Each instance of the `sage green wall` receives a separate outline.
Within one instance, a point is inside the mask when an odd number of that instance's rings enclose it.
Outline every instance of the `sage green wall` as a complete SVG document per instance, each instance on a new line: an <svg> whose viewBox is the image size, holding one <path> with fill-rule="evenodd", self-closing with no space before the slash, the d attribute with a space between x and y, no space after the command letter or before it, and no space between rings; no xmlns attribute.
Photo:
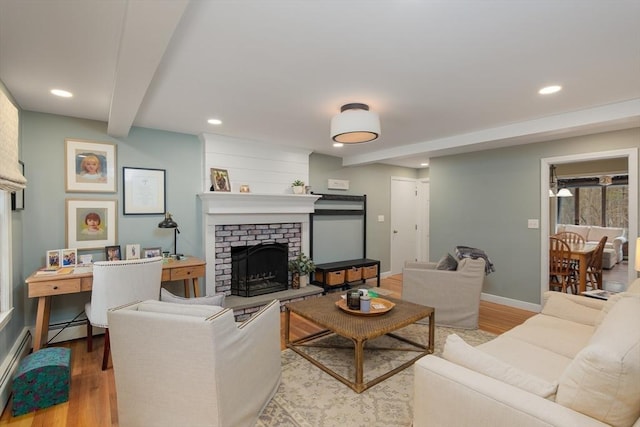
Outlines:
<svg viewBox="0 0 640 427"><path fill-rule="evenodd" d="M367 239L366 254L369 258L380 260L382 273L390 270L390 199L391 177L418 178L416 169L380 164L374 164L362 166L342 167L342 158L313 153L310 157L309 169L310 183L313 192L320 193L359 195L367 194L367 226L366 235ZM349 190L343 191L326 189L330 178L334 179L349 180ZM377 222L378 215L384 215L385 222Z"/></svg>
<svg viewBox="0 0 640 427"><path fill-rule="evenodd" d="M451 156L431 158L430 165L430 252L432 261L451 251L458 245L467 245L485 250L495 265L496 272L487 276L483 291L489 294L536 304L540 304L540 250L541 229L527 229L527 218L540 218L540 162L542 158L620 149L640 147L640 128L605 133Z"/></svg>
<svg viewBox="0 0 640 427"><path fill-rule="evenodd" d="M12 228L11 226L12 238L12 296L14 309L11 315L11 319L0 331L0 364L4 361L12 347L15 343L24 327L26 322L24 302L26 295L22 272L23 259L22 256L23 249L22 216L23 211L12 211L11 216ZM3 83L0 80L0 90L7 95L9 99L15 102ZM0 402L0 411L3 407L5 402ZM10 203L10 198L7 194L7 203Z"/></svg>
<svg viewBox="0 0 640 427"><path fill-rule="evenodd" d="M138 243L143 247L159 247L173 251L173 230L158 229L157 224L163 219L163 215L123 215L122 192L122 166L166 169L166 207L179 225L178 252L203 257L202 246L201 214L197 209L196 194L201 192L202 146L197 136L134 127L125 138L113 138L107 135L107 124L103 122L78 119L62 116L23 111L21 119L22 153L28 185L25 195L25 208L23 212L24 264L22 273L25 277L45 263L45 252L50 249L65 248L65 199L117 199L118 219L117 245L121 245L124 254L125 244ZM117 147L117 193L66 193L64 175L65 138L72 138L115 143ZM51 323L69 320L83 311L84 303L90 299L90 293L83 293L54 299L51 316ZM29 325L35 322L35 300L27 300ZM93 251L79 251L94 254L94 260L104 260L104 249Z"/></svg>

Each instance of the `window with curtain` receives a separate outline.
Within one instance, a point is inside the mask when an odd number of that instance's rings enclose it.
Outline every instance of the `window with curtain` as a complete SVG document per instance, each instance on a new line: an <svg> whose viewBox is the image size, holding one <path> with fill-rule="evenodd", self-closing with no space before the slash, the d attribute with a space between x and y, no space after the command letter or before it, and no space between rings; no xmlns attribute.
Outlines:
<svg viewBox="0 0 640 427"><path fill-rule="evenodd" d="M0 86L0 329L7 323L13 309L12 286L12 257L11 224L10 192L25 189L26 181L19 167L18 159L19 121L18 110Z"/></svg>

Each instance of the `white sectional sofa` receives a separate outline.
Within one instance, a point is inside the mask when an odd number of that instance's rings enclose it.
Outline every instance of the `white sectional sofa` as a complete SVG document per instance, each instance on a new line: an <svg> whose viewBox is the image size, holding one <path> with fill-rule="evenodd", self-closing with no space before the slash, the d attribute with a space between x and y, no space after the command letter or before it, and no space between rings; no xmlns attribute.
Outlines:
<svg viewBox="0 0 640 427"><path fill-rule="evenodd" d="M623 246L627 241L625 228L592 226L584 225L558 224L556 227L556 232L561 232L565 231L577 233L584 237L586 242L597 244L604 235L608 237L605 247L603 257L603 268L610 269L623 260Z"/></svg>
<svg viewBox="0 0 640 427"><path fill-rule="evenodd" d="M640 427L640 317L640 278L624 292L605 301L557 292L546 292L542 311L517 327L478 347L471 347L455 335L448 336L442 357L429 355L415 363L414 427L472 427L537 427L541 426L582 427L597 426Z"/></svg>

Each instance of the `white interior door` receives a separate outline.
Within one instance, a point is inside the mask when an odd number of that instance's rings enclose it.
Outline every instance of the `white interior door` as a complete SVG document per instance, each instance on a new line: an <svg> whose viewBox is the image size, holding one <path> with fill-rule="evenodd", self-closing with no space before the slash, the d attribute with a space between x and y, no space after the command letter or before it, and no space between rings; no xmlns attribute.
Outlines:
<svg viewBox="0 0 640 427"><path fill-rule="evenodd" d="M391 195L390 199L391 207L391 274L398 274L402 272L403 266L406 260L417 260L417 219L418 211L417 200L418 200L416 179L391 177Z"/></svg>
<svg viewBox="0 0 640 427"><path fill-rule="evenodd" d="M417 236L418 242L418 260L420 261L429 262L429 237L430 239L429 224L430 184L428 179L422 179L417 183L418 193L418 220L417 218L418 230Z"/></svg>

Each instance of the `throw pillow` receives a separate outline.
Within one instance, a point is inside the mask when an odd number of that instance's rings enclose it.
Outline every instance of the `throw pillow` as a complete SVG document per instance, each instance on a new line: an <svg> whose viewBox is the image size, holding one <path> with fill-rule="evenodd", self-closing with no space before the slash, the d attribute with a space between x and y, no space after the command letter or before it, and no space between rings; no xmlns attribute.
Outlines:
<svg viewBox="0 0 640 427"><path fill-rule="evenodd" d="M550 383L545 380L530 374L515 367L466 343L462 338L455 334L452 334L447 337L443 351L442 357L454 363L498 380L547 399L555 394L558 385L557 382Z"/></svg>
<svg viewBox="0 0 640 427"><path fill-rule="evenodd" d="M208 296L199 297L191 298L186 298L175 295L163 288L161 288L160 301L167 302L186 304L209 305L224 306L225 294L223 293L219 293L214 295Z"/></svg>
<svg viewBox="0 0 640 427"><path fill-rule="evenodd" d="M458 261L452 255L448 253L439 260L436 266L436 270L444 270L453 271L457 270L458 265Z"/></svg>

